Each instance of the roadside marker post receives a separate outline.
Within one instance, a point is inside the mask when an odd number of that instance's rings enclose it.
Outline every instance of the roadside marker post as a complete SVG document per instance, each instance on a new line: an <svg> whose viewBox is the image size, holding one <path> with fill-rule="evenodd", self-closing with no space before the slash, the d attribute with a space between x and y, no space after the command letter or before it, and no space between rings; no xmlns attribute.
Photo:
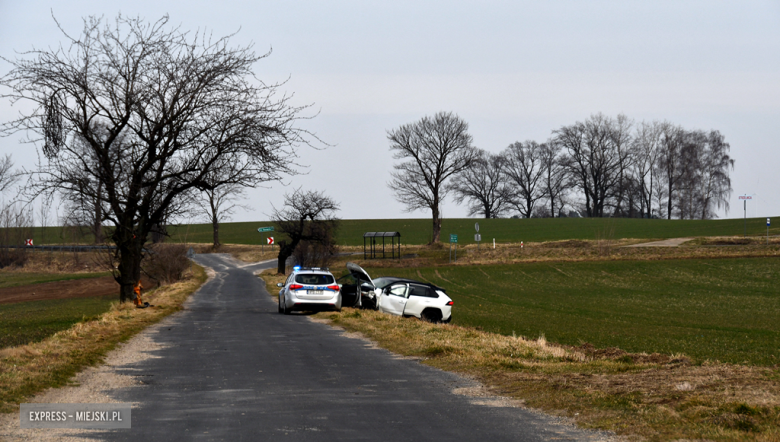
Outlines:
<svg viewBox="0 0 780 442"><path fill-rule="evenodd" d="M767 229L767 245L769 245L769 232L770 222L770 218L767 218L767 223L766 221Z"/></svg>
<svg viewBox="0 0 780 442"><path fill-rule="evenodd" d="M493 249L495 249L495 238L493 238Z"/></svg>
<svg viewBox="0 0 780 442"><path fill-rule="evenodd" d="M477 242L477 250L479 251L480 244L481 240L481 235L477 232L479 232L479 222L475 223L475 229L477 233L476 235L475 233L475 242Z"/></svg>

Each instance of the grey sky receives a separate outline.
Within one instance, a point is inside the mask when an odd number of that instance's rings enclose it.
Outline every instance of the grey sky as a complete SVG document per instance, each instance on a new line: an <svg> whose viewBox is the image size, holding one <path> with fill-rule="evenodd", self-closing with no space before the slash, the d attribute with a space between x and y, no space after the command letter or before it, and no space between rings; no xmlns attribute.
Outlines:
<svg viewBox="0 0 780 442"><path fill-rule="evenodd" d="M382 1L213 2L201 1L79 1L61 2L0 0L0 54L7 57L15 50L56 45L62 38L51 17L51 8L68 33L79 35L82 15L104 15L110 19L120 12L153 20L166 13L185 30L207 29L217 37L240 30L233 41L237 44L254 42L259 53L273 47L273 54L255 67L258 77L266 81L288 81L283 90L294 94L296 104L314 103L310 113L320 115L299 124L334 146L320 152L302 146L300 162L311 166L306 176L289 179L290 186L323 189L342 204L342 218L427 217L427 212L404 213L387 186L392 162L385 131L442 110L455 112L469 122L475 145L497 153L515 140L546 140L552 130L599 112L612 115L622 112L636 120L666 119L690 129L719 129L726 137L736 162L729 218L743 215L736 196L745 193L757 194L748 216L780 215L780 196L776 193L780 149L780 2L654 1L458 2ZM288 188L278 185L250 191L248 203L256 210L234 216L241 221L264 219ZM0 139L0 154L12 152L17 165L33 166L36 155L13 139ZM466 209L449 201L443 207L444 217L465 217ZM19 110L0 101L0 119L7 120ZM0 71L7 72L8 65L0 61Z"/></svg>

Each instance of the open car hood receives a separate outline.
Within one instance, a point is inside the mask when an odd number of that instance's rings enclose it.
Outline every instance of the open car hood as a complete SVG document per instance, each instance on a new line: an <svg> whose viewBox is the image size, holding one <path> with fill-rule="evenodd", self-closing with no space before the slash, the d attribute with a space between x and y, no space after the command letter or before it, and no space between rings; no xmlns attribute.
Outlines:
<svg viewBox="0 0 780 442"><path fill-rule="evenodd" d="M367 282L374 286L373 282L367 272L358 265L349 261L346 265L347 268L356 279L362 282Z"/></svg>

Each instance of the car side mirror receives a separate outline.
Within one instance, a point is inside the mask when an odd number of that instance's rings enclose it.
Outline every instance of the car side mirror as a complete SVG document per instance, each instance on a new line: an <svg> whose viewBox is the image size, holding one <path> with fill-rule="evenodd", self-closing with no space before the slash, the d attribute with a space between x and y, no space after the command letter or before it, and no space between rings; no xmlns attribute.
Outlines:
<svg viewBox="0 0 780 442"><path fill-rule="evenodd" d="M280 287L284 287L284 284L282 283L277 283L276 286L282 288Z"/></svg>

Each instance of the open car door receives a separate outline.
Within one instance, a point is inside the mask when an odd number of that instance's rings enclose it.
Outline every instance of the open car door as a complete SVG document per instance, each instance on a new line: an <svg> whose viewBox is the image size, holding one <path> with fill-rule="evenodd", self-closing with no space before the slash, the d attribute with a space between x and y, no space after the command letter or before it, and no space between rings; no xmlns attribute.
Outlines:
<svg viewBox="0 0 780 442"><path fill-rule="evenodd" d="M356 264L351 262L349 262L345 265L350 272L352 277L356 280L356 286L355 290L356 296L358 291L357 286L361 287L359 291L360 295L357 300L356 306L362 306L362 298L366 297L371 299L371 300L376 303L374 291L376 288L372 280L366 271Z"/></svg>

